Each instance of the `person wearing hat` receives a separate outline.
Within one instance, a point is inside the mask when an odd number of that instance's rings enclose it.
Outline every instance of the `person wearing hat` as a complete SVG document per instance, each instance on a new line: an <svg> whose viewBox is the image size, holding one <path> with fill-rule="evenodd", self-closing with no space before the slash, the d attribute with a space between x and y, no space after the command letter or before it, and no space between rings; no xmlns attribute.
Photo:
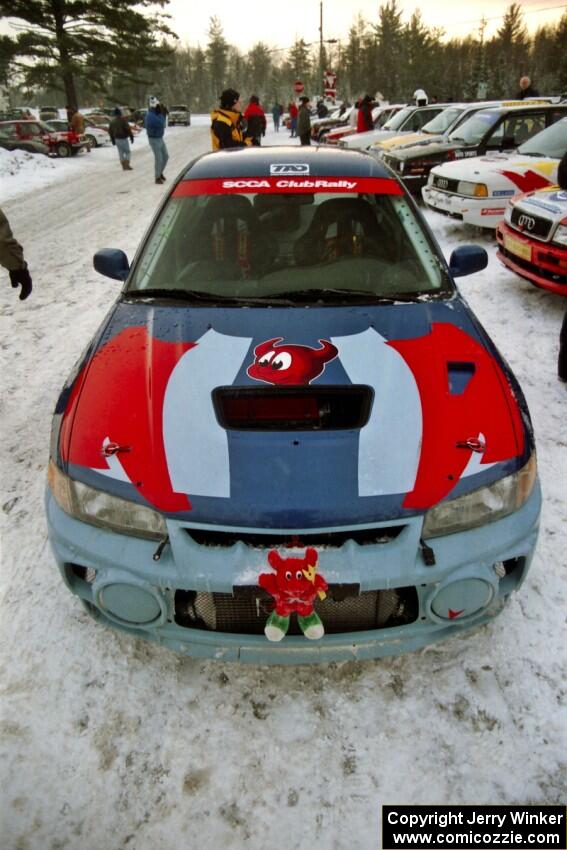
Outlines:
<svg viewBox="0 0 567 850"><path fill-rule="evenodd" d="M423 89L417 89L413 95L415 102L416 106L420 107L428 105L428 97L426 93Z"/></svg>
<svg viewBox="0 0 567 850"><path fill-rule="evenodd" d="M214 109L211 113L211 141L213 151L224 149L246 147L252 140L245 141L243 134L242 110L239 92L230 88L223 91L220 97L220 108Z"/></svg>
<svg viewBox="0 0 567 850"><path fill-rule="evenodd" d="M109 124L109 132L112 143L117 147L120 162L123 170L127 171L132 170L130 163L131 154L130 151L130 143L134 142L132 131L128 122L124 117L120 108L116 106L113 112L113 117Z"/></svg>
<svg viewBox="0 0 567 850"><path fill-rule="evenodd" d="M357 115L357 133L361 133L369 131L373 129L372 107L373 103L372 97L367 94L361 100Z"/></svg>
<svg viewBox="0 0 567 850"><path fill-rule="evenodd" d="M301 145L310 145L311 126L310 113L308 106L309 102L309 97L305 96L300 96L300 106L298 111L297 124L297 135L299 136Z"/></svg>
<svg viewBox="0 0 567 850"><path fill-rule="evenodd" d="M155 184L159 184L165 182L164 170L169 157L168 151L164 140L164 136L166 121L166 117L156 97L149 98L149 108L144 118L144 127L146 130L149 143L154 155Z"/></svg>

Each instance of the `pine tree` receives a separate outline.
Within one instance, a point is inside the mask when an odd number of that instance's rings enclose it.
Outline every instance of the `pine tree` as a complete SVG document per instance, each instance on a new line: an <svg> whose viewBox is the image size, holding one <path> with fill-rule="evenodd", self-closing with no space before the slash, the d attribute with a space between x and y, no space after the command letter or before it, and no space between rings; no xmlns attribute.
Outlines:
<svg viewBox="0 0 567 850"><path fill-rule="evenodd" d="M157 5L150 0L9 0L0 0L0 16L12 18L20 30L15 38L8 38L5 45L9 52L11 69L18 71L28 88L42 87L65 91L68 106L78 108L78 92L82 81L92 93L106 94L130 82L152 82L152 72L168 64L173 48L163 39L178 37L170 30L162 13L146 16L136 8ZM159 0L159 5L164 7L170 0Z"/></svg>
<svg viewBox="0 0 567 850"><path fill-rule="evenodd" d="M227 59L229 50L229 46L224 37L222 24L217 16L211 16L208 31L208 42L206 50L207 62L210 84L210 95L215 101L220 95L221 91L229 87L234 87L235 84L231 85L227 82Z"/></svg>
<svg viewBox="0 0 567 850"><path fill-rule="evenodd" d="M374 25L378 41L377 50L379 73L378 87L391 102L402 97L407 97L407 93L403 92L400 77L400 73L404 60L402 48L403 41L402 37L403 27L401 20L402 11L397 4L397 0L389 0L384 4L380 6L378 24Z"/></svg>

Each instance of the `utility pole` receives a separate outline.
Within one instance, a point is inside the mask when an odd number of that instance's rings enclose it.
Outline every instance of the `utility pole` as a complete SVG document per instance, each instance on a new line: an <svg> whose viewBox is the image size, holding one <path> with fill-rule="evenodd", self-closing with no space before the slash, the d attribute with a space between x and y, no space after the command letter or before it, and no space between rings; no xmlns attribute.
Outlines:
<svg viewBox="0 0 567 850"><path fill-rule="evenodd" d="M322 86L323 76L324 71L323 64L323 49L324 51L323 42L323 4L322 0L320 0L320 25L319 29L320 37L319 64L319 79L317 83L317 87Z"/></svg>

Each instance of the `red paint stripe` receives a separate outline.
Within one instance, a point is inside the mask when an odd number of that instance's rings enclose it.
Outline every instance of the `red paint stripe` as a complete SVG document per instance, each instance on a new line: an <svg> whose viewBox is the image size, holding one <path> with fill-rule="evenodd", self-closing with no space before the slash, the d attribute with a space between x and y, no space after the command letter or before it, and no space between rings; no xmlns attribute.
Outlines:
<svg viewBox="0 0 567 850"><path fill-rule="evenodd" d="M178 184L173 193L174 198L196 195L234 194L251 193L360 193L396 195L403 195L403 189L398 182L390 178L360 178L347 176L311 177L250 177L201 180L186 180Z"/></svg>

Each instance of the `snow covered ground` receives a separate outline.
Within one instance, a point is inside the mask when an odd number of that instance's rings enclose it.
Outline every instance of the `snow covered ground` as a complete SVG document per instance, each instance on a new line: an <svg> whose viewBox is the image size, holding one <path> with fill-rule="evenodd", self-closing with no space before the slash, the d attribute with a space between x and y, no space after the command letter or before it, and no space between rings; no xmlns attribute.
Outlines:
<svg viewBox="0 0 567 850"><path fill-rule="evenodd" d="M413 655L368 662L297 668L259 668L190 660L95 625L61 583L48 544L42 503L52 410L62 383L117 294L120 285L94 273L91 255L101 247L121 247L131 257L167 185L154 185L152 155L143 135L133 145L133 172L121 172L114 147L63 160L0 155L0 201L25 251L35 284L31 299L20 303L2 271L2 424L1 465L2 569L1 573L0 844L3 850L171 850L287 847L291 850L367 850L378 847L381 803L561 803L567 798L567 744L565 615L567 598L566 389L556 378L557 335L567 300L536 289L499 265L491 238L468 232L431 214L427 216L447 256L458 241L480 241L491 255L488 270L459 282L465 296L513 368L525 391L535 425L544 498L541 536L533 566L524 587L494 624ZM171 128L167 134L170 178L193 156L209 148L208 117L195 116L192 128ZM296 143L283 131L267 133L265 144Z"/></svg>

